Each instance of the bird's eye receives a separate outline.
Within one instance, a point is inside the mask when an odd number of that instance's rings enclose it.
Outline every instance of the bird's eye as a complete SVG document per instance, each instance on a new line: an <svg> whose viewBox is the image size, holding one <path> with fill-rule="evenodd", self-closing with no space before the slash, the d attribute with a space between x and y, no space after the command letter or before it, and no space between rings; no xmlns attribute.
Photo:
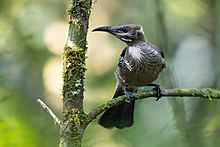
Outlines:
<svg viewBox="0 0 220 147"><path fill-rule="evenodd" d="M126 28L122 28L121 30L122 32L127 33L128 31L128 29Z"/></svg>
<svg viewBox="0 0 220 147"><path fill-rule="evenodd" d="M138 31L137 34L138 36L142 36L142 33Z"/></svg>

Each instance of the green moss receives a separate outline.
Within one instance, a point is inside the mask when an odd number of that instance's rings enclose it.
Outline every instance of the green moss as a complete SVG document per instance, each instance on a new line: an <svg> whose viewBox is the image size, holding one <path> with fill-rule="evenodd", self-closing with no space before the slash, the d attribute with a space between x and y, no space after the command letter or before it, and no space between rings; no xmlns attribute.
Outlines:
<svg viewBox="0 0 220 147"><path fill-rule="evenodd" d="M72 0L72 4L68 12L70 16L70 23L68 35L67 43L64 48L63 59L63 89L62 91L64 107L63 114L63 120L61 124L61 142L60 146L80 146L81 140L83 135L85 120L89 118L84 112L83 107L83 103L84 81L86 68L85 67L85 62L87 50L87 43L86 38L87 34L88 24L91 7L91 2L93 1L87 0Z"/></svg>
<svg viewBox="0 0 220 147"><path fill-rule="evenodd" d="M210 88L206 88L203 92L203 96L209 98L209 100L212 100L213 97L217 97L215 96L215 92L212 91L214 90Z"/></svg>
<svg viewBox="0 0 220 147"><path fill-rule="evenodd" d="M179 89L177 89L176 92L180 94L180 92L181 94L183 90Z"/></svg>
<svg viewBox="0 0 220 147"><path fill-rule="evenodd" d="M196 90L195 89L191 89L190 92L192 96L195 96L196 94Z"/></svg>
<svg viewBox="0 0 220 147"><path fill-rule="evenodd" d="M187 89L176 89L176 93L181 94L179 95L186 93L187 93Z"/></svg>
<svg viewBox="0 0 220 147"><path fill-rule="evenodd" d="M73 14L77 15L80 11L84 17L88 18L90 16L91 10L91 4L88 5L88 0L74 0L72 4L72 6L69 10L68 12L69 14Z"/></svg>
<svg viewBox="0 0 220 147"><path fill-rule="evenodd" d="M64 83L63 88L63 97L66 99L72 98L74 96L78 96L85 90L83 89L84 83L84 78L86 69L85 66L85 49L75 47L71 48L72 47L65 46L64 50L63 61L64 61L63 66L63 79ZM80 96L81 98L82 96L82 95Z"/></svg>

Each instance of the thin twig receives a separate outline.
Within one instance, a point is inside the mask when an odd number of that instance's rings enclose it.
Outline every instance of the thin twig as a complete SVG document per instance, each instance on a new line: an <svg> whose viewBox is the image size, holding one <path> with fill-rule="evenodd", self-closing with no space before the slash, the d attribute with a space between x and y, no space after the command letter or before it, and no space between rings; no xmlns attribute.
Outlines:
<svg viewBox="0 0 220 147"><path fill-rule="evenodd" d="M60 120L58 118L52 111L44 102L39 99L37 101L49 114L53 119L55 124L59 125L60 127Z"/></svg>

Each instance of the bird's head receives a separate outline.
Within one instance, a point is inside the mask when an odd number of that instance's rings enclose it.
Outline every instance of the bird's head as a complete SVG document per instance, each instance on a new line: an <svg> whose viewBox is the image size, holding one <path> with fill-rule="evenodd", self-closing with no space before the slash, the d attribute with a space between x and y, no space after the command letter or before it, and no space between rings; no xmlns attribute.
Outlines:
<svg viewBox="0 0 220 147"><path fill-rule="evenodd" d="M142 26L133 24L125 24L127 25L110 26L104 26L93 29L92 32L97 31L102 31L107 32L112 34L124 42L128 44L130 44L140 41L145 41L145 37L144 32Z"/></svg>

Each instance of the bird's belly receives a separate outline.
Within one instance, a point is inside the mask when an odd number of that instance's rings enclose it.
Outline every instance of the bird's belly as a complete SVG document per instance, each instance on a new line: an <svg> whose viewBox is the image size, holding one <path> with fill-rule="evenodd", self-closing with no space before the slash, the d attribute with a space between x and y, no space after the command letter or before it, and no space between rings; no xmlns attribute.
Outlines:
<svg viewBox="0 0 220 147"><path fill-rule="evenodd" d="M127 83L127 85L136 87L145 86L151 83L157 79L161 70L161 69L156 68L154 69L149 69L145 71L144 70L142 71L137 71L139 70L132 72L131 72L123 78L125 78L125 83Z"/></svg>

